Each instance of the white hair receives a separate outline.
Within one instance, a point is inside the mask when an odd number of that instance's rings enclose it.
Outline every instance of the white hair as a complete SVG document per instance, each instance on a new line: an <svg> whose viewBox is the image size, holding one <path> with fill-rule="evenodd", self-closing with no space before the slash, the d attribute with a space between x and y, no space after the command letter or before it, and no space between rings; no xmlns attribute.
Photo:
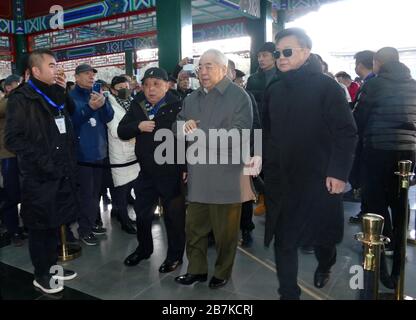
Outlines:
<svg viewBox="0 0 416 320"><path fill-rule="evenodd" d="M208 55L210 55L214 57L214 61L219 65L228 67L228 59L225 55L225 54L220 51L216 49L209 49L203 53L203 56Z"/></svg>

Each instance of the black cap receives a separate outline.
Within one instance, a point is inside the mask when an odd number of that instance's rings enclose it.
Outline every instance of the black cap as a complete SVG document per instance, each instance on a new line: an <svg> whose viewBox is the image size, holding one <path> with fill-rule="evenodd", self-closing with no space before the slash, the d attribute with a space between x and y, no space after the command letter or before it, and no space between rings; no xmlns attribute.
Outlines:
<svg viewBox="0 0 416 320"><path fill-rule="evenodd" d="M21 81L21 77L17 75L13 74L9 76L4 80L4 86L9 85L10 85L14 82L16 82L20 83Z"/></svg>
<svg viewBox="0 0 416 320"><path fill-rule="evenodd" d="M75 74L79 74L83 72L94 71L92 72L97 73L97 70L91 67L90 65L86 64L81 64L77 66L75 70Z"/></svg>
<svg viewBox="0 0 416 320"><path fill-rule="evenodd" d="M149 68L145 73L141 81L142 81L142 83L148 78L153 78L160 79L165 81L169 81L169 78L167 73L164 69L155 67L151 68Z"/></svg>
<svg viewBox="0 0 416 320"><path fill-rule="evenodd" d="M113 78L111 82L111 87L114 88L117 84L129 82L129 81L126 77L122 76L117 76L113 77Z"/></svg>
<svg viewBox="0 0 416 320"><path fill-rule="evenodd" d="M269 52L273 54L275 52L276 48L274 43L272 42L268 42L264 43L262 47L258 50L258 53L263 52Z"/></svg>
<svg viewBox="0 0 416 320"><path fill-rule="evenodd" d="M242 71L238 69L235 69L236 74L236 78L243 78L246 74Z"/></svg>
<svg viewBox="0 0 416 320"><path fill-rule="evenodd" d="M172 75L169 75L168 77L170 82L177 83L177 79Z"/></svg>

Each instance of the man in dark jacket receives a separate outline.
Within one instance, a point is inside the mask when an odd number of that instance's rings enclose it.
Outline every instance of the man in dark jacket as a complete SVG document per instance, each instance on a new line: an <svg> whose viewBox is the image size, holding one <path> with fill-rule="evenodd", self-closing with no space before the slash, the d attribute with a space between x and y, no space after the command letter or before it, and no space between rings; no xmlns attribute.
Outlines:
<svg viewBox="0 0 416 320"><path fill-rule="evenodd" d="M273 53L275 50L275 44L272 42L266 42L259 50L257 54L259 68L256 73L252 74L248 79L246 88L249 92L253 94L257 103L259 111L260 120L262 121L263 117L263 102L264 94L268 85L275 79L278 71L276 67L276 60L274 57Z"/></svg>
<svg viewBox="0 0 416 320"><path fill-rule="evenodd" d="M57 261L58 229L61 225L67 223L73 219L79 208L76 196L76 186L75 177L76 173L75 140L71 122L65 105L64 82L57 77L56 62L54 55L51 51L40 49L32 52L29 58L30 80L11 94L8 100L5 135L5 142L8 149L16 154L21 176L21 214L25 225L29 231L29 250L31 259L34 266L34 286L46 293L57 293L63 289L62 282L55 283L50 279L67 280L75 278L76 272L65 270L59 274L51 276L51 267L55 265Z"/></svg>
<svg viewBox="0 0 416 320"><path fill-rule="evenodd" d="M5 79L4 83L5 89L5 97L0 100L0 150L1 172L3 180L3 186L4 192L1 200L4 201L1 211L1 216L8 232L10 234L13 245L18 246L23 246L24 233L19 230L19 225L18 204L20 201L20 196L19 173L16 156L7 149L4 144L4 130L6 121L5 116L6 114L7 98L11 92L19 86L21 81L21 77L16 75L11 75Z"/></svg>
<svg viewBox="0 0 416 320"><path fill-rule="evenodd" d="M155 135L159 129L171 129L182 106L181 101L169 92L168 76L165 70L158 68L151 68L146 71L142 81L144 91L135 96L130 108L119 124L117 132L120 139L127 140L136 138L135 152L141 168L135 187L136 200L135 204L138 245L137 249L124 260L126 266L136 266L141 260L148 259L153 252L152 223L155 207L160 196L163 205L165 223L168 239L168 246L167 257L160 267L158 272L165 273L173 271L181 264L185 246L185 201L182 191L181 168L185 168L175 164L159 164L155 158L155 150L164 142L155 140Z"/></svg>
<svg viewBox="0 0 416 320"><path fill-rule="evenodd" d="M266 42L259 50L257 54L259 64L259 68L257 72L252 75L248 78L246 89L253 95L255 99L257 104L260 121L261 123L263 120L264 102L263 100L266 89L271 82L276 79L278 71L276 67L276 60L273 54L275 50L275 44L272 42ZM265 211L264 198L264 194L263 190L258 190L259 193L257 206L254 211L255 215L264 215Z"/></svg>
<svg viewBox="0 0 416 320"><path fill-rule="evenodd" d="M360 105L355 114L360 138L363 144L362 158L363 172L363 196L366 200L367 210L384 216L386 221L390 221L389 212L390 207L393 227L392 235L386 235L391 237L394 254L391 281L383 281L384 285L391 288L397 281L400 271L400 241L403 230L403 213L398 196L398 177L394 174L398 169L398 160L411 160L414 168L416 149L416 81L411 77L410 70L399 61L398 51L393 48L387 47L379 50L374 57L374 72L378 75L363 87L360 99ZM385 267L382 260L382 268Z"/></svg>
<svg viewBox="0 0 416 320"><path fill-rule="evenodd" d="M266 217L265 244L268 245L275 236L275 252L281 299L299 299L301 291L297 283L298 261L297 247L304 245L313 245L318 264L314 277L314 285L319 288L324 287L329 278L330 269L336 260L336 246L343 238L343 211L341 194L344 189L352 163L356 139L356 128L353 117L344 93L336 81L323 74L320 63L315 56L310 53L312 45L311 40L302 29L292 28L284 30L276 35L276 55L278 68L282 72L278 81L270 85L265 97L264 127L263 134L264 168L266 200Z"/></svg>
<svg viewBox="0 0 416 320"><path fill-rule="evenodd" d="M76 136L77 151L79 166L79 172L78 181L80 185L80 198L81 206L78 221L79 226L78 231L80 240L85 244L90 246L97 245L98 241L95 235L101 235L106 233L106 229L96 224L97 217L100 212L99 204L102 184L103 170L101 166L104 164L104 160L108 157L107 124L113 119L114 112L110 104L101 92L96 92L92 91L95 76L97 70L86 64L80 64L75 71L76 86L69 94L75 104L75 109L72 115L72 119Z"/></svg>
<svg viewBox="0 0 416 320"><path fill-rule="evenodd" d="M354 56L355 62L355 70L357 74L363 82L356 96L354 103L353 114L356 115L357 111L360 107L362 90L368 82L376 76L373 71L373 61L375 52L369 50L365 50L356 53ZM362 168L361 159L362 161L362 142L359 140L357 144L354 161L350 176L350 182L352 189L349 193L354 196L361 193L361 204L360 211L355 215L349 218L349 223L361 223L362 217L367 211L365 200L361 192ZM384 228L391 231L391 221L385 221ZM349 195L345 194L344 197Z"/></svg>

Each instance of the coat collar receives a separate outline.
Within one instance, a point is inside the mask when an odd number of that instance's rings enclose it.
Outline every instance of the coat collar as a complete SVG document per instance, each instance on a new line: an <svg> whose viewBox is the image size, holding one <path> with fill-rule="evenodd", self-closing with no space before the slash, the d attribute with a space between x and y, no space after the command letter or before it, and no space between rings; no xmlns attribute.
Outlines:
<svg viewBox="0 0 416 320"><path fill-rule="evenodd" d="M232 82L231 81L226 75L221 81L217 83L211 91L213 90L217 90L222 96L226 90ZM198 89L200 94L207 94L204 89L205 88L201 87Z"/></svg>

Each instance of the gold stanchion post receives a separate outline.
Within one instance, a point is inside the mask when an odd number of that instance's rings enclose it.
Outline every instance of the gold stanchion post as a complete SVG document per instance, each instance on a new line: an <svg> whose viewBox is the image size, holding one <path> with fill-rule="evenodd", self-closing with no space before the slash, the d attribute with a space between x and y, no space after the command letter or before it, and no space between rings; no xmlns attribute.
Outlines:
<svg viewBox="0 0 416 320"><path fill-rule="evenodd" d="M75 244L68 244L66 241L66 226L62 225L60 229L60 232L61 244L58 248L58 257L59 261L63 261L63 262L72 260L78 258L80 255L81 257L82 249L79 245Z"/></svg>
<svg viewBox="0 0 416 320"><path fill-rule="evenodd" d="M398 167L399 171L394 173L399 176L399 198L402 202L403 212L400 213L402 218L402 225L397 227L402 228L401 239L395 239L400 242L400 271L399 278L395 290L395 300L402 300L405 298L404 293L405 272L406 252L407 239L408 221L408 193L410 185L410 178L414 175L411 171L412 166L412 162L408 160L398 161ZM411 297L405 297L409 299Z"/></svg>
<svg viewBox="0 0 416 320"><path fill-rule="evenodd" d="M364 274L364 288L361 293L361 299L366 300L378 300L378 294L380 271L380 260L381 248L384 244L389 242L389 239L383 236L382 233L384 222L384 218L376 214L368 213L363 215L362 222L363 231L355 235L355 239L363 243L364 249L363 255L364 261L363 260Z"/></svg>

